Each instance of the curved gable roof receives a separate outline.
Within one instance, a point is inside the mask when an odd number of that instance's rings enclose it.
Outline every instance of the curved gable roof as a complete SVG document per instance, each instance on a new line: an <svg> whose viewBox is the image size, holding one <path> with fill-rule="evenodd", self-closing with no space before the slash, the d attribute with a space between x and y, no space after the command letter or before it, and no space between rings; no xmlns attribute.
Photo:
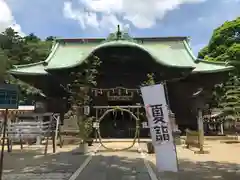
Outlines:
<svg viewBox="0 0 240 180"><path fill-rule="evenodd" d="M138 49L147 53L154 60L158 63L166 66L184 68L194 68L194 63L193 61L185 49L182 41L182 47L176 48L175 49L170 46L166 45L156 45L156 43L147 43L142 45L137 43L123 40L105 42L101 44L94 46L96 44L88 44L66 43L59 43L55 46L59 46L58 47L51 59L47 62L46 70L53 69L71 68L79 65L90 56L103 48L120 47L138 48Z"/></svg>
<svg viewBox="0 0 240 180"><path fill-rule="evenodd" d="M228 71L234 67L228 65L220 63L222 64L212 62L200 61L194 56L190 48L186 38L178 39L174 39L162 38L161 40L153 39L147 40L146 38L142 45L131 41L124 40L120 40L108 41L101 44L94 42L88 42L86 43L78 41L78 42L70 40L65 41L63 40L58 40L52 49L52 50L48 57L45 61L37 63L20 66L16 66L15 69L10 70L10 73L14 74L43 75L47 74L47 71L56 69L71 68L79 65L86 59L97 51L103 48L114 47L122 47L120 46L137 48L142 51L146 52L153 60L160 64L164 66L180 68L189 68L193 69L193 73L204 73L209 72Z"/></svg>

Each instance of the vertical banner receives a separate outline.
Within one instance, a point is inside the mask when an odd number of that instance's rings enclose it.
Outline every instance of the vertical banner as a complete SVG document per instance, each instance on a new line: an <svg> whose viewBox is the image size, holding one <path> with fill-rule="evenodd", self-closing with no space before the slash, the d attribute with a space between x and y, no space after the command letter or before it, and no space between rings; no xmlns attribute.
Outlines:
<svg viewBox="0 0 240 180"><path fill-rule="evenodd" d="M165 96L164 87L161 83L157 85L149 86L142 87L141 90L142 96L146 110L146 112L153 145L154 145L156 157L156 165L159 172L167 171L178 172L178 167L177 156L173 138L172 133L171 125L169 119L169 114Z"/></svg>

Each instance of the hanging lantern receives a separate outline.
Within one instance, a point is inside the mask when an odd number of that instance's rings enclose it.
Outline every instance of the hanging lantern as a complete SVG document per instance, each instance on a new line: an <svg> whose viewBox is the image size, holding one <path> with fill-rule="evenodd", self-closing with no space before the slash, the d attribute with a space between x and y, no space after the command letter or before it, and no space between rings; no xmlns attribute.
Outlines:
<svg viewBox="0 0 240 180"><path fill-rule="evenodd" d="M93 128L98 129L99 129L99 122L95 121L97 122L93 122Z"/></svg>

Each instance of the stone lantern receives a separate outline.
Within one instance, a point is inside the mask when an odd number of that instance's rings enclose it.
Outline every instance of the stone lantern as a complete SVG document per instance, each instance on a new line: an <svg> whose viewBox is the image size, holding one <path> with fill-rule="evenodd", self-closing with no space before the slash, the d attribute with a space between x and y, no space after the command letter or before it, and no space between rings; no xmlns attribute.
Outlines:
<svg viewBox="0 0 240 180"><path fill-rule="evenodd" d="M181 143L181 137L180 139L181 132L178 128L178 125L176 123L176 118L174 113L170 110L169 111L169 120L172 131L173 137L176 145L180 145Z"/></svg>

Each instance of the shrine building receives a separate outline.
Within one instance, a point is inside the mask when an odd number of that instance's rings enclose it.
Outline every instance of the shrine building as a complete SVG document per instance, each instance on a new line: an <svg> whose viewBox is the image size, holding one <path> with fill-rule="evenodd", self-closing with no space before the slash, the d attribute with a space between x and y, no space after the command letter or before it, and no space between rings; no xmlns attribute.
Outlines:
<svg viewBox="0 0 240 180"><path fill-rule="evenodd" d="M15 77L41 90L46 95L45 100L47 103L48 111L61 113L62 117L68 111L69 107L67 100L68 93L66 90L66 84L70 83L69 74L83 65L83 62L93 55L98 57L102 62L99 68L99 75L97 78L97 86L92 91L93 103L91 109L91 115L100 117L108 106L121 106L126 107L138 115L142 122L146 121L142 99L140 93L140 87L147 78L147 74L154 74L155 81L158 83L164 83L169 107L176 117L176 122L181 130L188 128L193 129L197 129L197 110L199 98L196 100L195 95L201 91L201 101L205 104L215 84L222 82L233 68L224 63L214 62L198 59L194 55L190 46L188 37L142 37L134 38L130 37L128 33L118 32L112 33L105 39L101 38L60 39L56 39L50 53L45 61L30 64L14 66L16 67L9 72ZM101 123L102 137L133 137L131 129L134 129L134 122L128 114L123 112L110 115ZM139 134L143 136L147 136L144 127Z"/></svg>

